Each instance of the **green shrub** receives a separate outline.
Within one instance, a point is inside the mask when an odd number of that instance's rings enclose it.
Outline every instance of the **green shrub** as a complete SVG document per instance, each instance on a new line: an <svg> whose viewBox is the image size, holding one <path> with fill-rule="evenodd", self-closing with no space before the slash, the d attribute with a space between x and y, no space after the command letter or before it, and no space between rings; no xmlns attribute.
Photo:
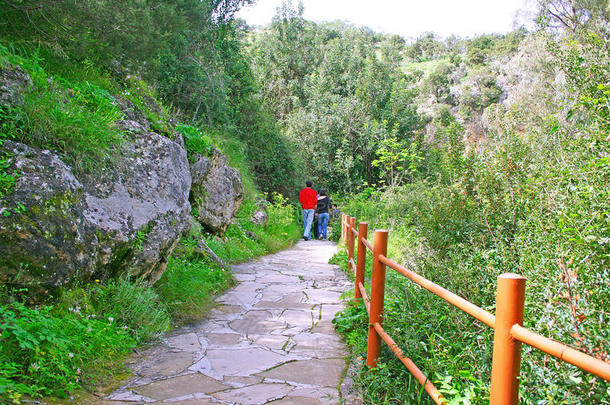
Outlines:
<svg viewBox="0 0 610 405"><path fill-rule="evenodd" d="M603 212L608 212L608 171L598 143L599 133L584 133L577 138L565 136L559 145L549 145L541 151L540 146L530 147L514 136L493 140L496 145L472 161L472 168L454 172L450 184L421 183L384 191L369 190L346 200L345 212L370 222L370 235L373 228L389 228L389 257L410 267L431 280L494 313L496 277L505 272L517 272L527 277L525 325L539 333L575 346L594 356L604 358L600 348L608 345L607 314L603 308L610 298L606 271L608 264L607 222ZM387 276L384 325L387 331L424 372L438 383L452 401L468 400L472 403L487 403L491 361L492 331L418 287L391 274ZM604 403L609 384L569 365L548 361L548 356L539 351L523 347L520 400L525 403L538 403L547 399L564 403ZM373 381L377 374L371 373L364 380L371 403L390 395ZM401 376L400 363L390 355L381 359L396 378Z"/></svg>
<svg viewBox="0 0 610 405"><path fill-rule="evenodd" d="M205 156L209 156L213 147L211 138L201 132L198 128L184 124L178 124L175 129L183 135L186 148L190 158L194 154L200 154Z"/></svg>
<svg viewBox="0 0 610 405"><path fill-rule="evenodd" d="M82 383L87 382L91 383L109 373L109 369L116 368L112 365L127 354L135 345L135 340L131 337L127 328L114 321L112 317L106 318L97 317L92 314L86 314L73 307L68 310L63 310L49 306L37 308L29 308L17 302L0 306L0 330L2 330L0 342L0 399L17 402L22 395L37 396L50 395L65 398Z"/></svg>

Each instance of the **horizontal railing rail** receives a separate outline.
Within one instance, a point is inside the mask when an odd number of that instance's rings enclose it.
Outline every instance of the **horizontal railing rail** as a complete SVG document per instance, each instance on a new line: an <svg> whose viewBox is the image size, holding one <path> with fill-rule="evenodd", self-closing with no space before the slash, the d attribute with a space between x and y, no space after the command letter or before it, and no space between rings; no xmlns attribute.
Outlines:
<svg viewBox="0 0 610 405"><path fill-rule="evenodd" d="M369 316L369 323L367 353L367 367L375 367L380 354L380 346L382 339L422 386L436 404L443 404L447 402L439 391L412 360L408 358L383 328L382 321L386 266L390 268L456 307L482 322L494 330L490 400L491 405L516 405L518 401L518 389L522 342L606 380L610 381L610 364L566 345L538 334L522 326L523 320L526 279L518 274L506 273L499 275L496 296L496 314L494 315L485 310L386 257L388 234L387 230L376 230L372 245L367 239L368 223L360 222L356 231L356 219L342 213L341 222L341 240L346 243L349 270L355 275L355 299L362 299ZM365 267L367 250L373 254L370 297L367 293L365 286Z"/></svg>

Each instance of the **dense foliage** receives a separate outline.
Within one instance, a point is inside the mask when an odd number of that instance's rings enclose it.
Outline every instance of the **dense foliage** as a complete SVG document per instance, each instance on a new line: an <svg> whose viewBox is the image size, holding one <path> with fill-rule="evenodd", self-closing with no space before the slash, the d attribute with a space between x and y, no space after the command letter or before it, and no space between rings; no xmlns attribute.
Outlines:
<svg viewBox="0 0 610 405"><path fill-rule="evenodd" d="M153 287L132 279L99 280L91 285L75 285L60 291L50 291L46 304L28 302L28 291L0 290L0 402L20 403L23 399L51 395L65 398L81 388L94 389L113 375L125 371L122 362L136 345L148 344L174 324L202 318L212 301L212 296L232 284L230 273L219 265L198 244L205 243L228 265L283 248L297 238L294 207L278 194L265 208L268 215L267 227L249 222L253 211L262 208L260 191L291 190L293 170L283 139L257 101L248 67L242 54L238 27L231 17L242 1L101 2L43 1L2 1L0 5L0 69L25 71L33 82L24 95L23 107L0 109L0 143L7 138L53 151L77 171L90 171L111 160L129 134L116 123L124 118L118 105L124 103L150 122L154 130L171 138L181 133L189 156L195 153L208 154L214 145L225 154L230 165L241 170L245 194L244 201L224 238L202 232L196 224L168 259L167 271ZM0 198L9 193L19 177L18 170L10 171L10 156L0 155Z"/></svg>
<svg viewBox="0 0 610 405"><path fill-rule="evenodd" d="M242 29L233 17L238 8L251 0L223 0L121 1L37 1L1 0L0 5L0 40L17 54L42 57L42 65L48 75L59 75L72 82L80 81L75 65L103 72L113 81L135 83L142 79L149 84L160 99L187 123L209 131L218 130L245 143L249 165L261 190L270 193L277 191L288 193L293 189L295 172L292 156L283 136L257 100L256 84L244 53ZM19 119L43 105L40 128L33 128L44 137L44 116L63 116L63 111L54 111L34 94ZM84 88L80 102L100 115L104 112L88 101L103 102L105 96L94 88ZM83 114L75 110L60 123L93 132L90 122L103 122L82 120ZM38 81L37 85L52 86L55 94L48 97L66 97L63 83ZM116 117L105 116L110 124ZM62 144L51 145L60 151ZM76 142L68 139L67 147Z"/></svg>
<svg viewBox="0 0 610 405"><path fill-rule="evenodd" d="M299 165L318 183L338 192L353 192L368 184L396 186L413 180L420 174L430 175L438 156L429 147L429 138L434 137L441 141L453 137L448 121L455 120L456 112L460 119L478 118L486 107L498 101L502 91L496 83L497 70L488 63L490 59L504 57L515 52L527 32L522 29L507 35L484 35L471 40L452 38L442 41L430 33L426 33L408 46L400 36L379 34L370 30L339 23L314 23L303 19L303 8L293 8L290 2L285 2L268 28L250 34L249 51L253 73L259 84L259 93L264 105L273 115L290 141ZM458 91L454 88L458 83L463 87ZM434 133L435 126L444 127Z"/></svg>
<svg viewBox="0 0 610 405"><path fill-rule="evenodd" d="M433 113L428 130L433 139L425 145L417 174L396 187L369 187L345 200L345 211L377 227L390 229L390 256L436 282L488 310L494 311L496 277L503 272L516 272L527 277L525 326L608 362L610 275L610 165L609 95L610 71L608 19L593 10L572 30L557 33L544 30L526 36L514 52L499 59L505 67L498 71L511 80L504 103L480 90L493 88L479 80L476 104L468 99L464 82L451 84L448 94L462 90L461 96L444 107L432 93L433 103L420 103L420 112L428 105ZM388 278L384 323L401 348L430 376L453 403L488 403L492 331L435 297L392 273ZM520 401L526 404L571 403L595 404L608 403L610 384L524 345L522 361ZM386 349L380 369L358 376L368 403L420 403L420 390ZM359 355L364 356L366 319L362 306L349 307L335 322ZM461 77L474 78L484 68L488 74L500 68L493 57L485 56L483 65L474 62ZM379 156L389 155L399 161L408 148L388 143ZM469 59L470 43L461 57ZM455 66L448 70L451 77L460 69ZM495 83L504 78L491 76Z"/></svg>

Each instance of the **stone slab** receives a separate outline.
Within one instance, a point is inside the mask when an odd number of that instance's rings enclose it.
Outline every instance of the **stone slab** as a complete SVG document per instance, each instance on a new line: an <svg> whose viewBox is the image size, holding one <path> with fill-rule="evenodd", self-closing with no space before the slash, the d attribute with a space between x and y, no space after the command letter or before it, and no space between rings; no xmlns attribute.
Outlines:
<svg viewBox="0 0 610 405"><path fill-rule="evenodd" d="M257 374L259 376L275 380L301 384L313 385L323 387L337 387L340 383L342 377L346 367L345 359L315 359L313 360L305 360L288 363L267 371Z"/></svg>
<svg viewBox="0 0 610 405"><path fill-rule="evenodd" d="M233 333L211 333L205 335L207 340L211 346L236 346L242 341L243 337L241 334Z"/></svg>
<svg viewBox="0 0 610 405"><path fill-rule="evenodd" d="M167 351L156 354L154 357L149 357L130 367L131 371L138 376L169 376L178 374L188 368L193 362L193 354L186 352L176 352Z"/></svg>
<svg viewBox="0 0 610 405"><path fill-rule="evenodd" d="M194 352L201 351L201 345L198 337L196 333L189 332L191 333L187 333L168 337L167 341L170 347L180 350L188 352Z"/></svg>
<svg viewBox="0 0 610 405"><path fill-rule="evenodd" d="M255 347L246 348L210 349L207 352L207 358L209 359L211 370L216 373L223 376L234 375L247 376L277 366L295 359L295 356L282 355L263 348Z"/></svg>
<svg viewBox="0 0 610 405"><path fill-rule="evenodd" d="M210 394L216 392L227 389L231 387L207 376L197 373L170 378L153 382L154 383L132 389L133 391L141 395L157 400L166 400L181 397L189 394L200 393Z"/></svg>
<svg viewBox="0 0 610 405"><path fill-rule="evenodd" d="M219 399L233 404L248 405L252 405L265 404L276 399L280 399L284 397L294 389L292 387L286 384L262 383L241 388L230 390L215 394L213 395Z"/></svg>
<svg viewBox="0 0 610 405"><path fill-rule="evenodd" d="M268 403L271 405L322 405L323 403L316 399L304 397L297 397L291 396L283 399L277 400Z"/></svg>
<svg viewBox="0 0 610 405"><path fill-rule="evenodd" d="M253 334L266 334L278 329L284 329L287 325L286 321L275 318L273 316L269 311L248 311L244 316L232 322L228 325L235 331L246 335Z"/></svg>

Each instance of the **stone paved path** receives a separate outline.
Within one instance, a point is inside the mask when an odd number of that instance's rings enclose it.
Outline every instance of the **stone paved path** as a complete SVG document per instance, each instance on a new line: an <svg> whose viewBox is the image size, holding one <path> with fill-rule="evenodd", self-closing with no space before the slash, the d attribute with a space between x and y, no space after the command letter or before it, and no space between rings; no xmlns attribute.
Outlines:
<svg viewBox="0 0 610 405"><path fill-rule="evenodd" d="M342 307L341 294L352 287L344 273L335 266L327 264L336 249L334 243L318 241L301 241L293 248L248 263L232 266L239 284L215 300L218 305L212 310L208 319L199 325L177 331L165 337L163 343L148 350L130 368L136 377L125 386L111 394L103 403L112 405L132 403L211 404L274 404L281 405L350 404L355 403L344 396L347 349L334 330L331 320Z"/></svg>

